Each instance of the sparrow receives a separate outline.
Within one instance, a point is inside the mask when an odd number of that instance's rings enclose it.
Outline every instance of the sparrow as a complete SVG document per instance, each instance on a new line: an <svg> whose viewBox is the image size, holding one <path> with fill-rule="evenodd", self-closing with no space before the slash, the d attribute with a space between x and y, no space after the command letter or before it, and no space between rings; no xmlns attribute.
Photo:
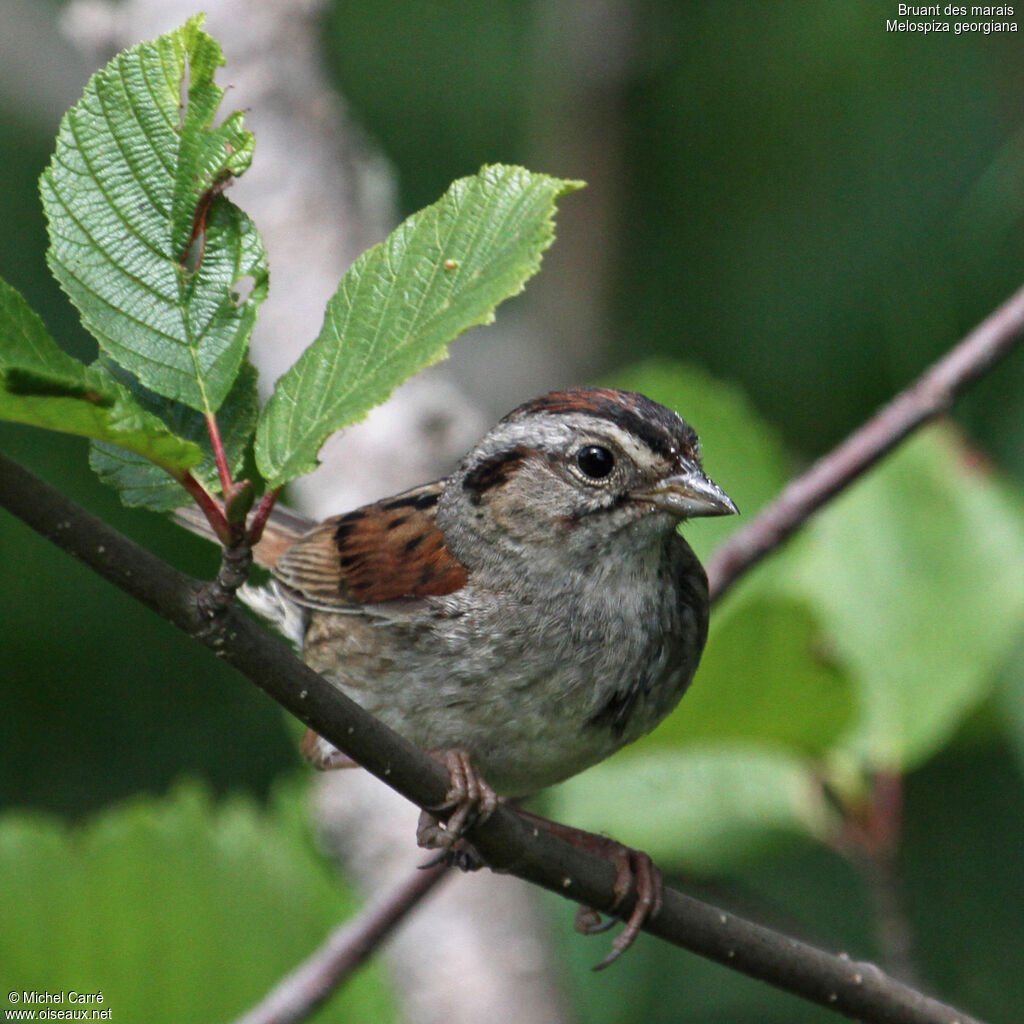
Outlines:
<svg viewBox="0 0 1024 1024"><path fill-rule="evenodd" d="M583 771L649 732L677 705L695 674L708 634L709 599L705 572L677 526L690 518L734 514L737 506L703 471L696 432L678 414L638 393L604 388L576 388L543 395L510 412L469 452L450 476L312 525L286 511L273 516L254 556L273 573L269 588L240 595L297 642L304 661L408 740L444 761L452 777L446 826L424 814L418 834L420 845L450 849L468 825L485 818L501 798L521 799ZM660 876L645 856L613 843L619 899L636 885L635 909L607 964L629 945L642 924L660 905ZM334 745L309 730L302 743L303 755L319 769L352 764ZM572 842L587 834L547 823ZM596 931L592 918L578 919L581 930Z"/></svg>

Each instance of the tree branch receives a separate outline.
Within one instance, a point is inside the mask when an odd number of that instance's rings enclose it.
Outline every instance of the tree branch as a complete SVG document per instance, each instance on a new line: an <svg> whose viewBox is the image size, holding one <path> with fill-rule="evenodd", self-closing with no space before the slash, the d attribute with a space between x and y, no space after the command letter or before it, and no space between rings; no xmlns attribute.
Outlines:
<svg viewBox="0 0 1024 1024"><path fill-rule="evenodd" d="M1007 354L1024 338L1024 291L1023 287L907 388L833 450L788 485L777 498L749 524L732 535L715 553L706 567L713 599L723 595L746 571L785 542L810 516L921 426L946 412L956 397Z"/></svg>
<svg viewBox="0 0 1024 1024"><path fill-rule="evenodd" d="M32 528L216 652L288 710L409 800L426 809L443 805L449 779L442 766L359 707L330 682L314 672L236 607L201 611L198 598L205 585L173 569L4 456L0 455L0 503ZM835 956L667 888L660 913L646 924L646 930L668 941L854 1019L883 1024L977 1024L972 1019L886 976L873 965ZM486 822L470 831L469 839L494 869L505 871L605 913L630 913L631 905L615 908L613 864L529 824L512 809L501 805Z"/></svg>

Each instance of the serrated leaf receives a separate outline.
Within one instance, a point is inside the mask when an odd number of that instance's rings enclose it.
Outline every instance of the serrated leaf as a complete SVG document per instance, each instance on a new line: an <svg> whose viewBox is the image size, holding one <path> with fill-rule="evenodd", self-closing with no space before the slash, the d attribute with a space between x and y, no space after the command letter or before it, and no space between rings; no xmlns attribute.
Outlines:
<svg viewBox="0 0 1024 1024"><path fill-rule="evenodd" d="M256 462L269 487L277 487L316 467L318 450L331 433L362 418L408 376L444 357L449 342L471 326L492 322L496 305L519 291L539 267L541 256L554 239L553 217L557 200L580 185L506 165L485 166L478 175L457 180L438 202L408 218L386 241L363 254L350 268L329 303L320 335L280 380L262 415L257 429Z"/></svg>
<svg viewBox="0 0 1024 1024"><path fill-rule="evenodd" d="M989 692L1024 630L1024 509L1018 497L970 453L950 427L936 426L917 436L819 514L796 543L794 574L800 591L816 603L840 658L862 690L863 717L844 747L865 769L910 770L934 753Z"/></svg>
<svg viewBox="0 0 1024 1024"><path fill-rule="evenodd" d="M39 181L50 237L48 264L106 354L154 392L202 411L216 411L230 390L245 355L257 309L267 290L266 256L259 236L248 217L218 192L234 177L246 171L255 143L236 112L215 127L213 120L224 91L213 83L214 72L224 61L219 45L201 29L202 17L197 15L182 28L123 52L90 79L82 99L64 115L53 158ZM187 85L187 102L180 106L182 83Z"/></svg>
<svg viewBox="0 0 1024 1024"><path fill-rule="evenodd" d="M171 511L193 500L183 486L135 453L97 440L91 447L89 460L91 467L104 482L118 490L123 503L128 506L148 508L155 511ZM203 461L192 469L192 473L212 494L220 493L220 481L205 418L202 414L178 403L172 403L143 388L123 371L113 370L145 409L161 419L178 436L196 443L203 451ZM242 471L254 429L258 410L257 371L247 362L242 365L234 386L218 411L217 420L229 466L236 477Z"/></svg>
<svg viewBox="0 0 1024 1024"><path fill-rule="evenodd" d="M200 461L202 453L198 446L172 432L162 421L145 411L127 390L100 368L86 366L61 350L36 315L17 291L0 279L0 419L108 441L154 464L150 470L163 476L165 472L180 475Z"/></svg>
<svg viewBox="0 0 1024 1024"><path fill-rule="evenodd" d="M557 820L602 833L647 852L659 863L688 871L718 873L755 856L784 833L821 837L829 833L829 811L810 765L783 751L736 743L694 745L675 752L651 752L641 757L625 752L552 789L545 809Z"/></svg>

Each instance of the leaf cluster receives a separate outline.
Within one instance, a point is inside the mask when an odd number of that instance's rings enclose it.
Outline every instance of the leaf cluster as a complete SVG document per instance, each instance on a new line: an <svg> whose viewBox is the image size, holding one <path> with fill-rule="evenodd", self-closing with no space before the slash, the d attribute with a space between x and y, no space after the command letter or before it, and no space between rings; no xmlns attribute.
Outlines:
<svg viewBox="0 0 1024 1024"><path fill-rule="evenodd" d="M232 523L231 496L252 486L235 478L252 465L269 495L317 465L317 452L330 434L362 418L408 376L445 356L448 343L471 326L491 322L496 305L521 290L552 240L555 202L580 184L497 164L454 183L438 202L407 219L387 240L365 253L348 271L328 305L320 334L279 382L262 411L258 406L256 372L247 357L250 337L269 283L265 249L253 222L224 193L251 164L255 142L237 111L216 122L223 91L213 80L224 54L196 16L178 30L122 52L90 80L82 98L63 118L54 154L39 183L50 237L49 266L100 346L100 358L90 367L64 354L14 289L0 284L0 417L92 438L91 465L129 504L168 511L195 497L225 542L243 539Z"/></svg>
<svg viewBox="0 0 1024 1024"><path fill-rule="evenodd" d="M311 952L335 921L356 912L358 901L312 844L295 786L279 787L266 809L240 797L217 803L195 783L181 785L161 797L138 797L73 828L49 818L11 813L0 818L0 867L6 882L0 889L0 912L6 924L0 935L0 979L6 991L60 991L71 977L78 992L101 993L114 1021L232 1020L262 997L269 985L293 967L297 955ZM343 1004L353 1019L383 1021L393 1017L381 966L372 964L348 988ZM224 970L224 949L232 949L230 968ZM59 926L40 927L44 920Z"/></svg>

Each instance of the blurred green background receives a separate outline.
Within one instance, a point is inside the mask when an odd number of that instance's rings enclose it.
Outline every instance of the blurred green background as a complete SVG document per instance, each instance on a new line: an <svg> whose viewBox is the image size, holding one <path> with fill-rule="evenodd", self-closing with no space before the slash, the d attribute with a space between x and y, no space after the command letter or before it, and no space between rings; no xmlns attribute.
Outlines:
<svg viewBox="0 0 1024 1024"><path fill-rule="evenodd" d="M897 5L877 0L637 1L626 5L629 44L583 55L568 46L561 18L580 18L580 8L549 1L346 0L332 4L322 25L323 51L342 92L397 169L403 215L435 199L452 179L491 161L522 162L537 170L602 182L609 207L601 250L609 268L602 350L587 377L622 380L641 359L685 360L739 391L762 419L741 440L776 434L765 456L794 470L825 451L1024 282L1024 35L923 36L885 32ZM32 818L0 842L0 863L23 864L48 849L52 873L85 872L83 863L139 857L168 821L208 816L213 863L220 828L254 834L283 817L284 846L299 826L268 793L298 765L283 717L251 686L14 521L0 514L0 810L47 812L91 830L72 840L53 819ZM913 758L905 792L904 901L922 983L984 1017L1009 1021L1024 1003L1019 957L1024 930L1024 653L1009 657L1024 580L1024 562L977 557L928 614L949 616L948 634L975 628L958 613L957 587L986 591L1011 612L998 640L985 647L985 671L922 757ZM857 955L876 956L870 889L850 862L827 848L828 823L797 829L785 820L787 840L756 843L716 871L704 863L699 886L731 905ZM831 1016L648 941L605 976L589 976L593 947L564 938L580 1018L595 1021L819 1021ZM51 151L56 123L10 106L0 109L0 275L22 291L65 347L86 358L91 344L45 268L46 238L35 182ZM964 514L926 557L971 553L992 534L1015 533L1000 551L1019 552L1024 459L1024 355L1018 352L974 388L954 413L970 444L998 472L999 501ZM154 516L124 510L87 470L84 442L0 424L0 448L186 571L210 574L215 556ZM857 683L856 655L828 634L842 615L822 593L792 583L802 572L797 556L778 587L805 601L818 660ZM259 867L275 879L281 908L323 868L297 838L304 867ZM943 460L928 478L942 494L981 489L963 454ZM843 724L822 707L821 742L790 745L843 773L832 739ZM922 685L921 708L951 685L940 664ZM946 504L910 501L910 525L946 515ZM869 536L891 511L883 498L862 507ZM190 779L237 801L226 808L176 784ZM742 446L712 464L723 483L744 460ZM132 851L103 860L102 845L121 828ZM127 797L141 797L128 823L102 817ZM311 934L344 911L342 897L330 913L308 912ZM324 1011L321 1020L369 1019L350 1009ZM822 545L849 543L847 532L818 532ZM825 574L835 567L805 552L799 557ZM18 901L10 875L0 875L11 908ZM268 958L266 979L293 960ZM249 862L223 869L247 877L255 870ZM551 322L552 345L571 328ZM880 586L875 601L903 600Z"/></svg>

